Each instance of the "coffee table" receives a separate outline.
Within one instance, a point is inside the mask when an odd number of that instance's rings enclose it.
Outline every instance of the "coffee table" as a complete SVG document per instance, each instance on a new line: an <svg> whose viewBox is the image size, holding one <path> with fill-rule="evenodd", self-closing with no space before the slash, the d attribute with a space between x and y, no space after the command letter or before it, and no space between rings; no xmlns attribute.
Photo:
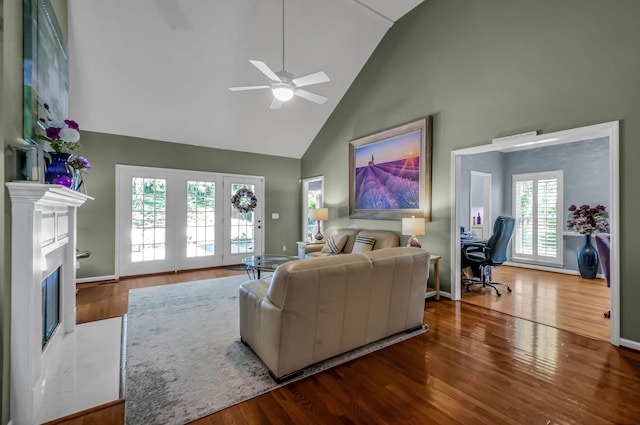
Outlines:
<svg viewBox="0 0 640 425"><path fill-rule="evenodd" d="M246 266L247 274L251 277L260 279L262 271L273 271L280 265L297 259L299 257L279 255L255 255L251 256L247 256L242 259L242 263Z"/></svg>

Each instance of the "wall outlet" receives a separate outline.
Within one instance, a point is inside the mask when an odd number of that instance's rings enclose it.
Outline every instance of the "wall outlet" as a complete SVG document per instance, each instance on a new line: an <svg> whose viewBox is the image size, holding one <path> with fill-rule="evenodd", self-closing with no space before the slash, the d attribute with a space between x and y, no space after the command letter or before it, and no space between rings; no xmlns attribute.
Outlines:
<svg viewBox="0 0 640 425"><path fill-rule="evenodd" d="M286 249L286 245L283 245L283 251L285 251L286 253L287 247Z"/></svg>

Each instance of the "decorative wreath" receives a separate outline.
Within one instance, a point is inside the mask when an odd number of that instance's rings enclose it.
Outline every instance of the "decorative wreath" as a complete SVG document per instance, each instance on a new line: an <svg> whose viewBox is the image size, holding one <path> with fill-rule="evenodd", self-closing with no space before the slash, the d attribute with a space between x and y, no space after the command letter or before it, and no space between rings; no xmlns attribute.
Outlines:
<svg viewBox="0 0 640 425"><path fill-rule="evenodd" d="M232 196L231 200L233 207L238 211L242 213L247 213L253 211L257 205L257 199L252 191L246 188L241 188L236 191L236 193Z"/></svg>

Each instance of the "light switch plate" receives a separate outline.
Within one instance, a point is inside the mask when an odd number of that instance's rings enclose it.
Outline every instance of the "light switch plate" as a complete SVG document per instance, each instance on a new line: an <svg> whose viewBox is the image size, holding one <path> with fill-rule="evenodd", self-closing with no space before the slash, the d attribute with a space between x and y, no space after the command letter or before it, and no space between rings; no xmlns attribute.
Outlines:
<svg viewBox="0 0 640 425"><path fill-rule="evenodd" d="M272 213L271 218L274 219L279 219L279 213Z"/></svg>

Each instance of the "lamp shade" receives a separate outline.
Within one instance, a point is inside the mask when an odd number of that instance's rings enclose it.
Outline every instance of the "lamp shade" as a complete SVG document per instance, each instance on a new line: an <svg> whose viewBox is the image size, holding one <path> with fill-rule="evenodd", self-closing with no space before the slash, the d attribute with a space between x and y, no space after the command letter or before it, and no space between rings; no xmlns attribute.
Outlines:
<svg viewBox="0 0 640 425"><path fill-rule="evenodd" d="M418 218L413 217L409 218L402 218L402 235L425 235L425 222L424 218Z"/></svg>
<svg viewBox="0 0 640 425"><path fill-rule="evenodd" d="M329 213L328 208L318 208L314 209L310 209L309 212L309 219L315 221L319 221L328 220L329 216Z"/></svg>

